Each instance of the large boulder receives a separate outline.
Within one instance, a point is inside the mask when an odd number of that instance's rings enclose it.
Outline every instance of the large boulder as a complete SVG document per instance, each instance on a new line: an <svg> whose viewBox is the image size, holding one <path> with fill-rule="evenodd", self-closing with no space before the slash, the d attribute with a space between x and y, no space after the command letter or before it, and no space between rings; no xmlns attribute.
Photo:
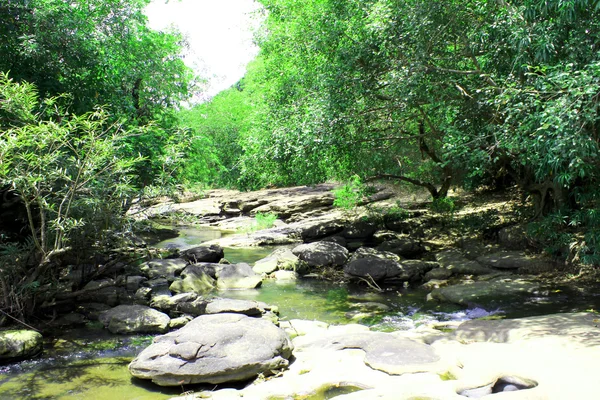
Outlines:
<svg viewBox="0 0 600 400"><path fill-rule="evenodd" d="M291 252L301 260L304 261L311 267L321 266L328 267L335 267L343 265L347 261L349 253L347 249L333 242L317 242L313 243L305 244L295 247Z"/></svg>
<svg viewBox="0 0 600 400"><path fill-rule="evenodd" d="M154 343L140 353L129 365L129 370L133 376L143 379L150 379L155 383L162 386L176 386L203 383L218 384L228 382L243 381L261 374L288 367L293 345L285 332L268 321L239 314L216 314L197 317L180 330L155 338Z"/></svg>
<svg viewBox="0 0 600 400"><path fill-rule="evenodd" d="M0 363L10 362L33 357L40 353L43 348L43 338L40 333L32 330L9 330L0 332Z"/></svg>
<svg viewBox="0 0 600 400"><path fill-rule="evenodd" d="M344 268L345 274L352 278L371 278L376 281L393 279L399 281L411 281L420 278L425 272L434 267L431 263L424 261L414 260L414 262L408 261L401 261L400 257L394 253L382 251L365 247L361 247L352 256Z"/></svg>
<svg viewBox="0 0 600 400"><path fill-rule="evenodd" d="M259 303L255 301L248 300L226 299L215 299L207 304L205 311L206 314L232 313L248 315L249 316L260 316L262 313Z"/></svg>
<svg viewBox="0 0 600 400"><path fill-rule="evenodd" d="M182 258L192 263L209 262L219 262L224 256L224 252L222 247L216 244L212 244L208 246L200 246L192 248L187 250L182 253Z"/></svg>
<svg viewBox="0 0 600 400"><path fill-rule="evenodd" d="M169 328L170 317L166 314L146 306L140 305L120 305L102 313L99 317L99 321L108 329L113 333L123 334L138 333L165 333Z"/></svg>
<svg viewBox="0 0 600 400"><path fill-rule="evenodd" d="M231 289L253 289L259 287L262 283L262 277L255 273L249 265L245 263L241 263L237 264L220 264L216 271L217 283L217 288L222 290Z"/></svg>

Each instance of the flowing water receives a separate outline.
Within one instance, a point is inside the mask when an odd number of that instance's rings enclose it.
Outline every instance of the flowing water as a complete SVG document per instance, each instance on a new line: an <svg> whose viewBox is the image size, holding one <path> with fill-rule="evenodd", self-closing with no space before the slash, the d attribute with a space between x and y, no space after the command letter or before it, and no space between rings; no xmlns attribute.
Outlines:
<svg viewBox="0 0 600 400"><path fill-rule="evenodd" d="M322 321L334 324L361 323L382 331L389 331L411 329L422 323L438 321L459 321L495 315L514 317L600 308L600 296L594 295L599 291L584 291L571 287L552 288L518 301L484 305L480 308L465 309L458 306L425 301L427 292L418 288L387 287L382 293L366 291L364 286L334 283L317 279L304 279L297 282L281 283L267 280L260 289L220 292L218 296L239 299L252 299L278 306L282 320L305 319ZM114 400L118 399L157 400L170 398L190 389L197 390L201 388L162 388L147 382L131 378L126 366L138 352L151 342L151 336L113 336L96 324L88 328L62 332L59 339L47 340L43 354L40 358L0 367L0 399L61 399ZM184 229L180 237L161 242L157 245L164 248L172 247L188 248L222 236L222 232L211 229ZM274 248L225 249L225 258L234 263L241 262L253 263L271 253ZM327 389L314 396L313 400L332 398L351 388L343 388L338 392Z"/></svg>

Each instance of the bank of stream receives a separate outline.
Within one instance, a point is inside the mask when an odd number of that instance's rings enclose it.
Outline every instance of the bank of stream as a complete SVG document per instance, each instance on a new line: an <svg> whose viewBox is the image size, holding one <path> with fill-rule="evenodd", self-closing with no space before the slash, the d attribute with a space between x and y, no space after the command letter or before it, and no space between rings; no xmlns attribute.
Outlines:
<svg viewBox="0 0 600 400"><path fill-rule="evenodd" d="M459 306L426 301L427 291L418 287L382 287L382 292L371 291L364 285L331 282L319 279L303 279L296 282L265 281L260 289L218 292L218 296L237 299L251 299L278 306L281 320L299 319L318 320L333 324L360 323L371 326L373 330L390 331L412 329L420 324L449 321L462 321L479 317L491 318L516 317L587 310L600 308L600 296L594 292L566 285L559 287L547 287L519 302L508 298L466 309ZM58 333L55 339L47 339L43 356L36 359L0 367L0 399L114 399L118 398L137 399L166 399L187 391L189 387L162 388L151 383L132 378L126 367L134 356L151 342L152 336L113 336L96 323L88 327ZM220 237L225 233L213 229L201 228L178 228L181 233L179 237L158 243L158 247L167 248L171 247L186 248ZM225 248L225 258L234 263L246 262L251 264L272 252L275 247ZM312 400L331 398L341 393L328 392L315 395Z"/></svg>

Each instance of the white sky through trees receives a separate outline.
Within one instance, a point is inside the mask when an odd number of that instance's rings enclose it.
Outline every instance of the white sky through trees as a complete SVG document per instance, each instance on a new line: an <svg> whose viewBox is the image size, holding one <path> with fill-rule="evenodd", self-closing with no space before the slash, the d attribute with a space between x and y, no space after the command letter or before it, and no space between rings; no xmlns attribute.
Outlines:
<svg viewBox="0 0 600 400"><path fill-rule="evenodd" d="M199 75L208 80L207 87L200 100L204 100L229 87L240 79L244 74L247 63L253 59L259 50L253 43L253 31L258 25L256 12L259 8L258 4L252 0L154 0L146 9L150 27L157 30L167 29L171 26L175 26L187 39L191 49L185 54L185 63L194 69Z"/></svg>

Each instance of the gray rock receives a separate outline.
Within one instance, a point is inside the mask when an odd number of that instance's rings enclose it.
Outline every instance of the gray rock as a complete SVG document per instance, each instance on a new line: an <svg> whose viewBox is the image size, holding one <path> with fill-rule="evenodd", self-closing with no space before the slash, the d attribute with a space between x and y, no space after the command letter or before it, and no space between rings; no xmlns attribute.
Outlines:
<svg viewBox="0 0 600 400"><path fill-rule="evenodd" d="M188 292L187 293L183 293L173 296L161 295L153 297L150 304L151 307L168 313L168 312L176 310L179 304L195 301L198 297L197 293Z"/></svg>
<svg viewBox="0 0 600 400"><path fill-rule="evenodd" d="M477 262L468 259L458 250L447 250L436 254L436 260L441 266L453 272L452 275L482 275L494 273L495 271ZM446 279L444 278L438 278L439 279Z"/></svg>
<svg viewBox="0 0 600 400"><path fill-rule="evenodd" d="M182 293L191 292L199 294L205 294L211 291L215 288L216 284L215 280L210 275L206 268L202 264L196 265L188 265L181 273L181 278L174 281L169 287L170 291L177 293Z"/></svg>
<svg viewBox="0 0 600 400"><path fill-rule="evenodd" d="M166 314L143 305L121 305L104 312L99 317L100 322L113 333L125 334L134 333L163 333L167 331L169 326L170 317Z"/></svg>
<svg viewBox="0 0 600 400"><path fill-rule="evenodd" d="M529 273L550 271L556 268L552 262L539 257L529 256L522 252L516 251L501 251L495 253L478 257L477 260L480 264L493 268L505 270L518 270L523 273Z"/></svg>
<svg viewBox="0 0 600 400"><path fill-rule="evenodd" d="M286 248L287 249L277 249L266 258L256 261L253 270L258 274L264 273L269 274L277 270L286 270L295 271L301 274L308 272L306 263L300 260L297 256L293 254L291 250Z"/></svg>
<svg viewBox="0 0 600 400"><path fill-rule="evenodd" d="M125 280L126 291L133 292L135 293L142 285L142 284L148 280L146 277L140 276L127 276Z"/></svg>
<svg viewBox="0 0 600 400"><path fill-rule="evenodd" d="M193 301L178 304L177 311L192 315L193 316L197 316L205 314L206 307L208 303L207 301L201 298L199 298Z"/></svg>
<svg viewBox="0 0 600 400"><path fill-rule="evenodd" d="M150 279L163 278L172 280L177 275L185 268L188 263L182 259L154 259L140 265L140 272Z"/></svg>
<svg viewBox="0 0 600 400"><path fill-rule="evenodd" d="M298 279L298 273L294 271L281 270L277 270L270 276L277 281L294 281Z"/></svg>
<svg viewBox="0 0 600 400"><path fill-rule="evenodd" d="M233 313L247 315L250 316L260 316L262 312L257 301L228 299L215 299L207 304L205 311L206 314Z"/></svg>
<svg viewBox="0 0 600 400"><path fill-rule="evenodd" d="M368 221L358 220L345 228L339 235L347 239L370 239L377 230L377 226L374 222Z"/></svg>
<svg viewBox="0 0 600 400"><path fill-rule="evenodd" d="M432 298L441 301L453 303L468 306L478 305L493 306L497 307L505 304L509 304L516 301L522 301L524 297L532 294L539 289L539 285L523 280L495 279L495 280L475 282L449 286L433 290L431 293Z"/></svg>
<svg viewBox="0 0 600 400"><path fill-rule="evenodd" d="M262 283L262 277L256 274L248 264L244 263L237 264L220 264L216 272L217 282L217 288L222 290L231 289L253 289L259 287Z"/></svg>
<svg viewBox="0 0 600 400"><path fill-rule="evenodd" d="M287 367L292 353L292 344L286 333L268 321L239 314L217 314L197 317L180 330L155 338L154 343L140 353L129 365L129 370L133 376L142 379L150 379L155 383L162 386L176 386L201 383L215 384L247 380L260 374Z"/></svg>
<svg viewBox="0 0 600 400"><path fill-rule="evenodd" d="M9 362L34 357L42 351L43 347L43 338L40 333L32 330L9 330L0 332L0 363Z"/></svg>
<svg viewBox="0 0 600 400"><path fill-rule="evenodd" d="M170 330L179 329L183 327L193 319L194 317L190 315L185 315L175 318L170 319L169 328Z"/></svg>
<svg viewBox="0 0 600 400"><path fill-rule="evenodd" d="M413 240L409 238L398 238L382 242L377 248L378 250L391 252L395 254L405 257L409 257L418 255L426 251L422 244L418 241Z"/></svg>
<svg viewBox="0 0 600 400"><path fill-rule="evenodd" d="M345 247L347 246L347 242L345 238L341 236L337 235L332 236L326 237L321 240L323 242L332 242L337 244L343 247Z"/></svg>
<svg viewBox="0 0 600 400"><path fill-rule="evenodd" d="M209 262L219 262L224 256L224 252L222 247L215 244L207 246L200 246L192 248L187 250L182 253L182 258L192 263Z"/></svg>
<svg viewBox="0 0 600 400"><path fill-rule="evenodd" d="M402 266L396 261L391 260L370 255L355 259L344 266L344 273L352 278L371 278L375 281L379 281L401 275L403 271Z"/></svg>
<svg viewBox="0 0 600 400"><path fill-rule="evenodd" d="M452 270L445 268L434 268L425 274L423 279L426 281L435 280L442 280L450 278L453 275Z"/></svg>
<svg viewBox="0 0 600 400"><path fill-rule="evenodd" d="M354 349L361 349L365 351L365 363L372 368L391 374L399 374L431 371L439 368L440 357L431 346L408 339L381 332L358 332L354 333L329 335L308 341L295 341L299 350L310 349L329 349L333 350Z"/></svg>
<svg viewBox="0 0 600 400"><path fill-rule="evenodd" d="M333 242L316 242L314 243L305 244L295 247L292 251L292 253L305 262L311 267L321 266L330 267L335 267L343 265L348 258L348 250L345 248Z"/></svg>

